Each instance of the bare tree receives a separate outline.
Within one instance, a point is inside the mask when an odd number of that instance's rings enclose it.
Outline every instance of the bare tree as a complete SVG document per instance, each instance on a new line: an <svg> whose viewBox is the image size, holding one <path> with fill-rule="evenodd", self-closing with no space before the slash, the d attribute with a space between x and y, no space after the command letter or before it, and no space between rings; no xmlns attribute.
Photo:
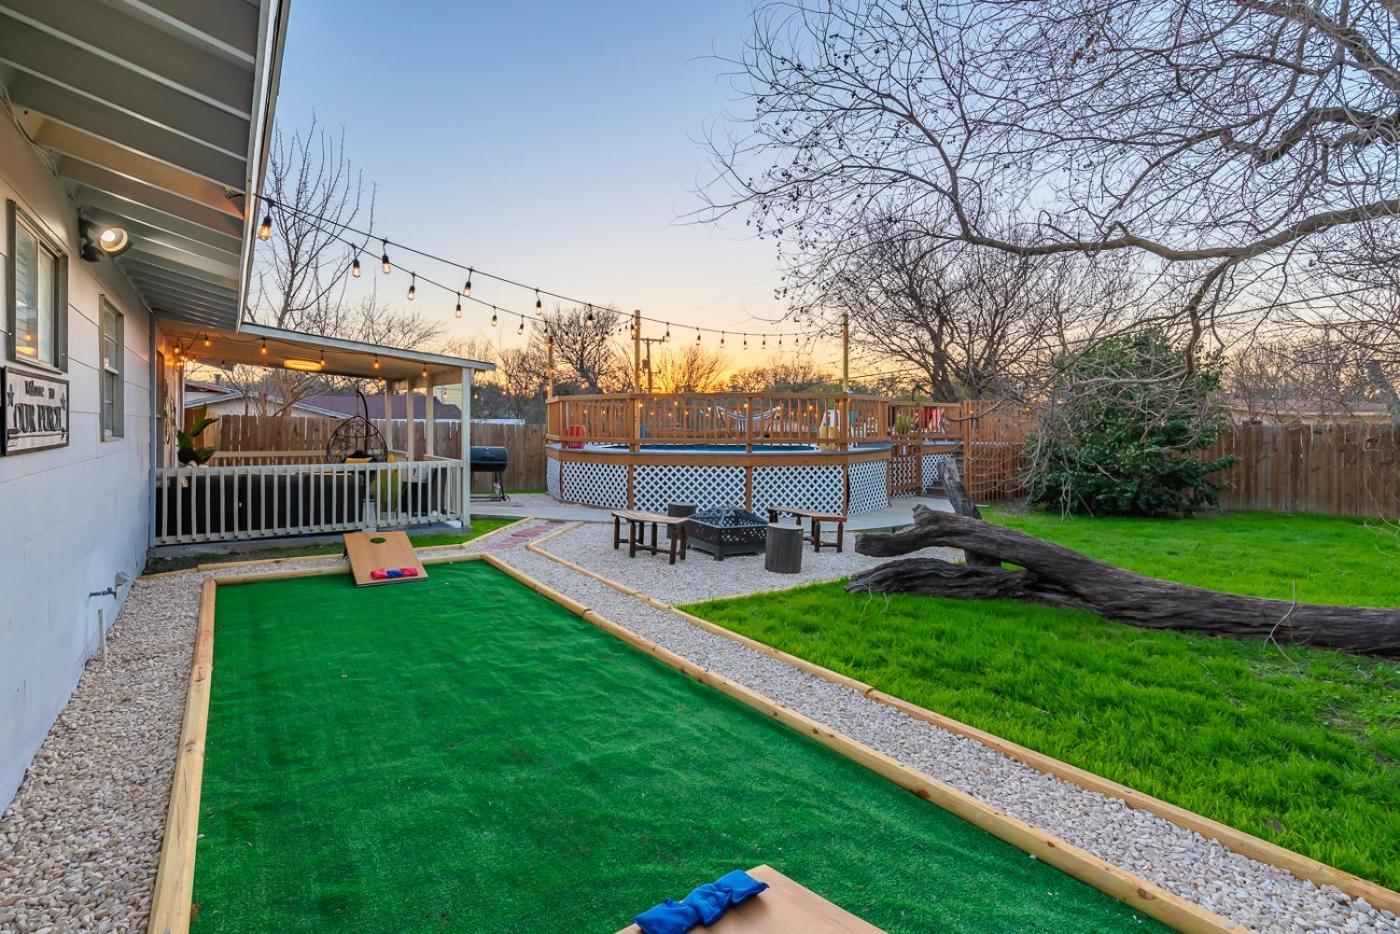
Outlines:
<svg viewBox="0 0 1400 934"><path fill-rule="evenodd" d="M728 366L728 360L720 351L695 344L687 344L681 348L665 350L653 363L652 380L654 391L666 393L686 392L690 393L717 391L724 385L724 373Z"/></svg>
<svg viewBox="0 0 1400 934"><path fill-rule="evenodd" d="M1056 361L1125 320L1124 306L1130 296L1114 263L1094 263L1072 256L1023 256L985 248L930 240L913 225L883 219L867 223L855 244L843 246L838 263L822 264L807 291L826 307L848 312L855 348L883 361L906 364L919 375L919 389L941 399L1033 396L1048 379ZM794 272L800 282L808 270L800 268Z"/></svg>
<svg viewBox="0 0 1400 934"><path fill-rule="evenodd" d="M593 306L574 307L546 311L543 316L543 328L531 340L544 341L546 331L554 341L557 379L560 392L598 393L622 391L630 387L632 381L630 365L618 341L618 333L625 329L621 315L616 309Z"/></svg>
<svg viewBox="0 0 1400 934"><path fill-rule="evenodd" d="M1153 313L1174 315L1188 324L1188 353L1210 335L1233 297L1322 297L1336 292L1340 273L1380 269L1395 259L1400 235L1400 32L1390 0L1061 0L777 0L756 11L754 39L735 62L737 87L754 109L735 134L711 141L719 176L706 192L709 219L746 207L759 233L777 238L783 257L796 262L840 252L844 241L874 218L900 216L928 240L988 247L1019 257L1123 254L1158 291Z"/></svg>
<svg viewBox="0 0 1400 934"><path fill-rule="evenodd" d="M273 221L273 235L255 254L254 301L246 311L250 320L289 330L407 348L429 347L441 339L442 328L416 312L403 312L369 298L354 302L347 300L348 269L355 252L350 228L365 213L365 227L373 227L374 195L366 195L364 179L345 153L343 136L334 138L314 121L303 131L276 134L270 155L265 190L269 199L265 209ZM249 413L281 416L307 395L329 388L356 388L360 383L316 374L253 366L239 366L226 369L228 382L242 390Z"/></svg>
<svg viewBox="0 0 1400 934"><path fill-rule="evenodd" d="M764 364L738 370L729 377L727 387L730 391L745 392L791 392L832 391L839 388L839 378L833 373L816 363L804 354L790 359L775 354Z"/></svg>

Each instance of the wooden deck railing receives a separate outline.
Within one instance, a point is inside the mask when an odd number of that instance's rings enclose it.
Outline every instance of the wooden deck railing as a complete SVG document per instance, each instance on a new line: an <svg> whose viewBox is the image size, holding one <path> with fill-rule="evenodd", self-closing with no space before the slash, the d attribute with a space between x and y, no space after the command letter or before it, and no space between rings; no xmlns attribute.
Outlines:
<svg viewBox="0 0 1400 934"><path fill-rule="evenodd" d="M962 403L927 402L829 393L700 393L692 394L617 394L556 397L547 403L547 440L571 444L716 444L745 446L784 444L831 444L839 448L871 443L963 440Z"/></svg>

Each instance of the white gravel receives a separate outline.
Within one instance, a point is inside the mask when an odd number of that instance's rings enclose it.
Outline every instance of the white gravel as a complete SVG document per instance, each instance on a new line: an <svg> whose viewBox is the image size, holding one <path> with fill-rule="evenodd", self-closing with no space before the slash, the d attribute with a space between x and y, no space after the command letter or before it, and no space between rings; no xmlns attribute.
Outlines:
<svg viewBox="0 0 1400 934"><path fill-rule="evenodd" d="M801 571L795 574L765 572L763 554L734 556L717 561L707 553L691 548L687 559L670 565L667 556L641 552L629 559L626 543L615 551L612 546L613 529L611 523L585 523L545 542L542 547L611 580L623 582L662 601L675 605L722 597L789 588L800 585L843 578L880 561L854 552L854 535L847 533L844 552L825 549L816 553L804 542ZM950 558L959 553L948 551ZM832 537L825 529L824 537Z"/></svg>
<svg viewBox="0 0 1400 934"><path fill-rule="evenodd" d="M188 674L200 584L207 573L138 580L111 633L107 667L94 659L34 761L14 801L0 819L0 932L143 931L146 924ZM526 537L518 534L507 551L504 533L465 548L483 547L614 621L800 712L1257 931L1400 932L1398 919L1334 889L1320 889L1277 869L1259 864L1151 815L1020 765L985 746L944 731L718 636L518 547ZM865 558L822 554L820 564L806 552L802 577L765 575L760 560L732 558L718 564L698 553L678 574L661 559L627 559L611 576L671 603L843 576ZM586 528L554 538L546 546L604 574L616 563L589 536L611 531ZM214 572L220 576L258 572L258 567ZM339 559L305 560L303 567L326 566ZM541 521L531 529L541 535L558 527Z"/></svg>
<svg viewBox="0 0 1400 934"><path fill-rule="evenodd" d="M1026 821L1252 930L1272 932L1342 931L1400 932L1398 918L1330 886L1321 888L1280 869L1252 860L1150 813L1029 768L981 744L933 726L698 627L538 555L518 549L502 558L611 620L691 660ZM592 544L586 528L549 539L541 547L669 603L732 593L726 581L711 579L729 575L727 558L724 574L690 573L683 578L661 560L663 587L647 590L658 575L637 560L585 553ZM615 565L627 572L608 576L601 568ZM871 597L871 612L878 612L879 597Z"/></svg>

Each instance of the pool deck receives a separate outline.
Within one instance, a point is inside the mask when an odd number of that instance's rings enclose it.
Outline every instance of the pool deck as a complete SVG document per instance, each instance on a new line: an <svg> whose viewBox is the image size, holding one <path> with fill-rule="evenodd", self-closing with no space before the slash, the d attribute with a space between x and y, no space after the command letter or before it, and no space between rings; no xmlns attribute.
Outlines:
<svg viewBox="0 0 1400 934"><path fill-rule="evenodd" d="M545 494L515 494L508 501L497 503L474 502L470 507L474 516L515 517L559 521L600 523L611 521L612 509L560 502ZM890 506L882 510L850 516L846 524L847 531L851 532L897 528L913 524L913 508L918 505L945 512L953 512L951 504L944 498L925 496L901 496L892 500Z"/></svg>

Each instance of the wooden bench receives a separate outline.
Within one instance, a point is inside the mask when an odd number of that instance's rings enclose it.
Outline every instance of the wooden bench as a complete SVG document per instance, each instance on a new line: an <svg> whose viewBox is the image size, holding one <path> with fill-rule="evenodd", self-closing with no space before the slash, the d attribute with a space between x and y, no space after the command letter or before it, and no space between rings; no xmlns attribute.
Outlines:
<svg viewBox="0 0 1400 934"><path fill-rule="evenodd" d="M688 541L686 523L687 517L665 515L635 510L617 510L612 513L614 524L614 537L613 546L616 551L623 541L621 527L624 521L628 523L629 558L634 557L639 549L654 554L669 552L669 563L675 565L679 547L679 557L684 561L688 547ZM668 526L667 545L658 545L658 526ZM650 546L644 541L647 524L651 525Z"/></svg>
<svg viewBox="0 0 1400 934"><path fill-rule="evenodd" d="M769 884L768 889L730 909L712 926L694 929L710 934L833 934L881 934L881 929L848 912L766 865L748 870L751 877ZM638 926L634 924L621 930L617 934L641 934Z"/></svg>
<svg viewBox="0 0 1400 934"><path fill-rule="evenodd" d="M799 527L804 518L810 520L811 534L805 538L812 543L816 552L820 552L822 547L834 547L838 553L843 551L844 543L844 525L847 520L847 515L825 513L799 507L783 506L769 506L768 511L769 523L778 523L783 514L794 516ZM823 540L821 536L821 523L836 523L836 536L834 541Z"/></svg>

